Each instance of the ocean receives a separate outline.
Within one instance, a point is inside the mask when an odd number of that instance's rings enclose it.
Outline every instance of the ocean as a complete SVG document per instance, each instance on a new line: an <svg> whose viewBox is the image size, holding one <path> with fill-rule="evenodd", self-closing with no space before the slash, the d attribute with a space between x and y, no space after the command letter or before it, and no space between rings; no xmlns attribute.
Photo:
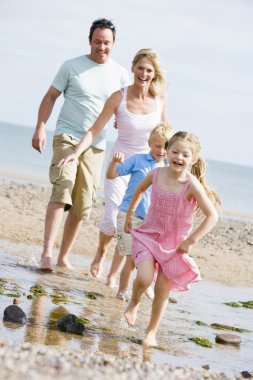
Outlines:
<svg viewBox="0 0 253 380"><path fill-rule="evenodd" d="M49 185L48 176L48 170L50 163L52 152L51 144L52 146L53 131L47 130L47 145L45 150L41 155L31 147L31 141L34 130L33 128L4 122L0 122L0 177L33 183L41 184L47 186ZM252 198L253 190L253 167L232 164L219 161L207 160L207 182L220 194L222 201L222 215L238 219L253 221L253 202ZM103 185L103 178L113 142L109 141L107 145L107 149L101 181L101 188Z"/></svg>

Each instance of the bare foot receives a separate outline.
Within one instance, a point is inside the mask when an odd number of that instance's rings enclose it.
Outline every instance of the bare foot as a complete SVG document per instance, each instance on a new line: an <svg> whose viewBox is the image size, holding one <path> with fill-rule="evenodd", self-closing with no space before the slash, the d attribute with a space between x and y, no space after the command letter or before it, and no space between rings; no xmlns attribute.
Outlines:
<svg viewBox="0 0 253 380"><path fill-rule="evenodd" d="M124 315L127 322L129 326L134 326L136 320L138 308L140 304L135 302L137 301L131 300L128 306L125 311Z"/></svg>
<svg viewBox="0 0 253 380"><path fill-rule="evenodd" d="M150 285L149 288L145 291L145 295L150 299L153 300L154 298L154 291L152 287Z"/></svg>
<svg viewBox="0 0 253 380"><path fill-rule="evenodd" d="M58 260L57 265L57 267L70 269L74 269L74 267L70 264L68 260L64 259L66 260L60 261L62 260Z"/></svg>
<svg viewBox="0 0 253 380"><path fill-rule="evenodd" d="M93 277L97 277L101 272L102 271L102 267L104 259L104 256L97 252L95 257L92 262L90 268L90 272Z"/></svg>
<svg viewBox="0 0 253 380"><path fill-rule="evenodd" d="M41 260L39 265L39 269L42 271L47 272L51 272L53 271L52 264L52 258L47 256L48 257L42 256L41 255Z"/></svg>
<svg viewBox="0 0 253 380"><path fill-rule="evenodd" d="M109 274L107 278L106 284L108 287L113 288L116 286L116 280L115 276L111 276L113 275L109 276Z"/></svg>
<svg viewBox="0 0 253 380"><path fill-rule="evenodd" d="M143 345L148 346L157 346L156 339L156 333L152 332L148 332L146 335L145 339L143 341Z"/></svg>

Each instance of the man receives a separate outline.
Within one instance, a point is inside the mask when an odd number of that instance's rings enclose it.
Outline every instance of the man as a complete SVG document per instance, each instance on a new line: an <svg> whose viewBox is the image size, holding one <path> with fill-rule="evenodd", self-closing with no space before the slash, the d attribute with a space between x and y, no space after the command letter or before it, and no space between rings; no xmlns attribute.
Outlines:
<svg viewBox="0 0 253 380"><path fill-rule="evenodd" d="M52 252L57 233L65 210L69 212L65 222L61 245L57 262L57 266L72 268L67 258L82 224L83 219L88 219L90 214L95 192L99 182L105 147L105 132L101 133L94 143L80 157L78 162L62 167L57 166L60 160L72 153L84 133L88 131L102 110L105 102L112 93L129 84L129 76L125 69L109 58L115 41L116 29L111 21L104 19L98 19L92 23L89 35L90 53L64 62L54 79L39 108L37 125L32 140L32 146L42 154L46 141L45 125L51 114L55 101L63 91L65 100L59 115L54 135L53 148L53 156L50 168L50 180L53 185L51 197L47 209L45 222L44 243L40 266L42 270L52 271Z"/></svg>

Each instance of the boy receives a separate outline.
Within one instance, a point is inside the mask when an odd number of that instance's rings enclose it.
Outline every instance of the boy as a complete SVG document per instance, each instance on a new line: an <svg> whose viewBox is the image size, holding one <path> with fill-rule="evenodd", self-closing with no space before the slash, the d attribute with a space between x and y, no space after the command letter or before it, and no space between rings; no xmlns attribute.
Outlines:
<svg viewBox="0 0 253 380"><path fill-rule="evenodd" d="M136 154L130 157L124 162L124 157L123 153L119 152L114 153L113 157L108 167L106 175L108 179L112 179L118 176L131 175L125 195L119 209L117 224L117 244L120 256L126 256L126 262L120 274L120 280L117 298L128 301L127 289L131 274L134 269L134 263L132 259L131 248L131 235L124 232L124 227L126 212L136 187L146 176L150 170L152 170L158 166L165 166L166 151L165 146L166 141L170 139L173 134L172 128L168 125L160 124L151 131L149 138L149 142L150 152L147 154ZM133 227L135 227L142 223L148 210L150 202L151 187L144 195L135 212L132 219ZM146 294L149 298L153 298L152 289L148 289Z"/></svg>

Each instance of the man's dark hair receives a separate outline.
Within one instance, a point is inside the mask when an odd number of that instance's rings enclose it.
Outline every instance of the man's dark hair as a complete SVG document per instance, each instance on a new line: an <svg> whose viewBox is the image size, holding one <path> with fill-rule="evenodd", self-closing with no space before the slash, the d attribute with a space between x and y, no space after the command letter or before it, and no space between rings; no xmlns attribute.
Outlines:
<svg viewBox="0 0 253 380"><path fill-rule="evenodd" d="M89 40L91 43L93 32L94 34L95 29L99 28L104 29L109 29L112 31L113 35L113 41L115 41L116 31L115 25L111 21L104 18L100 18L100 19L95 20L92 24L90 28L89 36Z"/></svg>

